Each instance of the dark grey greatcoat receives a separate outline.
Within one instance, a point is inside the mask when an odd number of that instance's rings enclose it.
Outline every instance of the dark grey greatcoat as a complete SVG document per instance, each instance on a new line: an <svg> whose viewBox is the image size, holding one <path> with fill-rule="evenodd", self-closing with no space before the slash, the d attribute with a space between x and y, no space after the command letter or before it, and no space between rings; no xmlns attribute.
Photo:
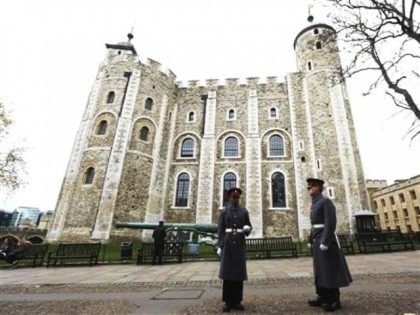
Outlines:
<svg viewBox="0 0 420 315"><path fill-rule="evenodd" d="M315 282L318 287L325 288L335 288L348 286L353 281L349 271L345 258L341 250L338 246L335 234L336 224L336 208L331 200L321 195L314 197L312 203L310 216L311 224L324 224L324 228L314 229L311 234L310 240L313 250L313 262ZM327 251L321 251L319 247L321 243L329 247Z"/></svg>
<svg viewBox="0 0 420 315"><path fill-rule="evenodd" d="M242 229L244 225L248 225L252 228L249 217L248 211L243 207L234 205L230 203L220 212L218 227L218 247L222 248L222 253L219 274L219 279L239 281L247 280L247 276L245 250L245 237L244 233L239 233L225 232L226 228Z"/></svg>

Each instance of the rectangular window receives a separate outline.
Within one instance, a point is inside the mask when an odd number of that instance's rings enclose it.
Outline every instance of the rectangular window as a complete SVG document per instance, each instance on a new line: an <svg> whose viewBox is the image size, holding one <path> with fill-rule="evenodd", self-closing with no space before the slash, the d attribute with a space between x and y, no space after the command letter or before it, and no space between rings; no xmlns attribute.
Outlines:
<svg viewBox="0 0 420 315"><path fill-rule="evenodd" d="M410 195L410 196L412 200L416 200L417 198L415 190L411 190L409 191Z"/></svg>
<svg viewBox="0 0 420 315"><path fill-rule="evenodd" d="M299 143L299 151L302 151L304 148L304 143L305 142L301 141Z"/></svg>
<svg viewBox="0 0 420 315"><path fill-rule="evenodd" d="M386 220L388 220L389 219L388 214L389 213L384 213L385 219Z"/></svg>
<svg viewBox="0 0 420 315"><path fill-rule="evenodd" d="M391 205L394 205L395 203L394 197L392 196L389 197Z"/></svg>
<svg viewBox="0 0 420 315"><path fill-rule="evenodd" d="M327 187L327 190L329 198L334 199L335 197L334 188L330 187Z"/></svg>
<svg viewBox="0 0 420 315"><path fill-rule="evenodd" d="M381 203L382 207L385 207L385 200L383 199L381 199Z"/></svg>
<svg viewBox="0 0 420 315"><path fill-rule="evenodd" d="M417 216L419 216L420 214L420 207L419 206L415 206L414 209Z"/></svg>
<svg viewBox="0 0 420 315"><path fill-rule="evenodd" d="M398 219L398 215L397 211L393 211L393 215L394 219Z"/></svg>
<svg viewBox="0 0 420 315"><path fill-rule="evenodd" d="M376 201L373 201L373 205L374 209L378 209L378 205Z"/></svg>
<svg viewBox="0 0 420 315"><path fill-rule="evenodd" d="M407 231L409 233L413 232L412 231L412 229L411 225L406 225Z"/></svg>
<svg viewBox="0 0 420 315"><path fill-rule="evenodd" d="M404 203L405 201L405 197L403 193L400 193L399 195L399 199L401 203Z"/></svg>
<svg viewBox="0 0 420 315"><path fill-rule="evenodd" d="M409 217L408 210L407 209L403 209L404 218L405 217Z"/></svg>
<svg viewBox="0 0 420 315"><path fill-rule="evenodd" d="M317 159L317 169L320 170L321 170L321 163L320 159Z"/></svg>

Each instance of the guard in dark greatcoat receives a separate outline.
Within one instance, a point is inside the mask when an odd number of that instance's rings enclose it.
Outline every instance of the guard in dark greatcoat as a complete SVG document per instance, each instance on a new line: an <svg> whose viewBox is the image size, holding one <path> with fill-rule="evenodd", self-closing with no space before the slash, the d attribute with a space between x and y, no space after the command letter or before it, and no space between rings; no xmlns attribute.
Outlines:
<svg viewBox="0 0 420 315"><path fill-rule="evenodd" d="M313 253L313 262L314 274L317 297L307 302L311 306L322 306L325 311L331 312L341 308L339 288L348 286L352 280L345 258L342 252L337 238L335 234L336 224L336 209L332 201L322 195L324 181L316 178L308 178L307 180L309 193L312 198L312 203L310 215L310 219L312 226L312 230L309 241L312 247Z"/></svg>
<svg viewBox="0 0 420 315"><path fill-rule="evenodd" d="M245 236L249 235L252 229L248 212L245 208L239 205L239 201L242 191L238 188L233 188L228 191L229 202L227 206L221 211L218 226L218 248L217 252L221 259L219 274L219 278L223 280L223 288L222 299L225 304L223 308L223 312L228 312L232 309L240 310L244 310L244 306L241 303L243 296L243 281L247 279L245 248Z"/></svg>
<svg viewBox="0 0 420 315"><path fill-rule="evenodd" d="M166 234L166 230L164 226L164 222L163 221L159 221L159 226L154 229L152 236L154 240L154 249L152 265L156 263L156 257L158 260L158 264L161 265L162 263L162 259L165 243Z"/></svg>

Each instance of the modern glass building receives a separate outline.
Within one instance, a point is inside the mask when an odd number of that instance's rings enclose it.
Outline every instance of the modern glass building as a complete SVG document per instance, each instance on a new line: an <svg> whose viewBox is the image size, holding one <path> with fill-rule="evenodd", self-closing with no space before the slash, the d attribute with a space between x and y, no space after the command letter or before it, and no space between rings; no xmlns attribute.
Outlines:
<svg viewBox="0 0 420 315"><path fill-rule="evenodd" d="M30 221L32 226L33 223L34 227L38 225L38 221L41 213L39 209L38 208L30 207L19 207L14 210L11 221L9 226L12 227L18 228L20 223L24 220L26 219Z"/></svg>

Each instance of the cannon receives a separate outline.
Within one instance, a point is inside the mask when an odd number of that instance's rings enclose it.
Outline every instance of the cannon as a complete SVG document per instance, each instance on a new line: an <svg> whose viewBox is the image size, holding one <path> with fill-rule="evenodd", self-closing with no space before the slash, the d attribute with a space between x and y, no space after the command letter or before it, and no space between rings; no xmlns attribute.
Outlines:
<svg viewBox="0 0 420 315"><path fill-rule="evenodd" d="M186 243L202 243L211 245L215 245L217 242L217 232L218 228L217 224L205 224L183 223L165 223L164 227L166 228L167 235L167 239L171 241L178 241ZM155 229L158 225L158 223L139 222L116 222L114 227L121 228L129 228L136 229L151 230Z"/></svg>

